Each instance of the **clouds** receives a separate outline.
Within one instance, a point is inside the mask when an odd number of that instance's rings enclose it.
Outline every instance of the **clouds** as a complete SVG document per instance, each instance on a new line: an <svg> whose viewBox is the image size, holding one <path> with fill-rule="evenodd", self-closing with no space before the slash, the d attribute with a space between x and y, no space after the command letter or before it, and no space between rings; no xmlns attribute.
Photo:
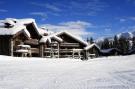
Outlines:
<svg viewBox="0 0 135 89"><path fill-rule="evenodd" d="M108 4L100 0L91 0L87 1L87 0L85 2L85 0L82 2L78 2L74 1L70 2L71 6L70 4L71 7L69 8L76 10L76 13L79 13L80 11L85 12L81 14L92 15L96 15L101 11L103 11L107 6L108 8Z"/></svg>
<svg viewBox="0 0 135 89"><path fill-rule="evenodd" d="M60 14L62 13L66 13L67 16L71 15L74 16L74 15L77 16L83 16L81 15L86 16L91 16L96 15L100 12L103 11L107 6L108 8L108 4L100 0L80 0L68 1L64 0L62 1L58 1L49 3L49 2L40 3L38 2L30 2L31 5L43 8L50 10L49 12L53 12L52 15L53 13L61 15ZM64 16L63 14L62 15Z"/></svg>
<svg viewBox="0 0 135 89"><path fill-rule="evenodd" d="M129 3L131 3L135 4L135 0L125 0Z"/></svg>
<svg viewBox="0 0 135 89"><path fill-rule="evenodd" d="M135 21L135 16L127 16L129 17L125 17L119 18L119 21L122 22Z"/></svg>
<svg viewBox="0 0 135 89"><path fill-rule="evenodd" d="M61 9L52 4L47 3L41 4L43 3L32 2L29 4L36 6L37 6L51 10L56 12L60 12L61 10Z"/></svg>
<svg viewBox="0 0 135 89"><path fill-rule="evenodd" d="M62 10L54 5L48 4L46 4L46 8L50 9L51 10L56 12L60 12Z"/></svg>
<svg viewBox="0 0 135 89"><path fill-rule="evenodd" d="M0 9L0 12L4 13L9 11L5 9Z"/></svg>
<svg viewBox="0 0 135 89"><path fill-rule="evenodd" d="M42 22L43 21L46 20L47 16L47 14L43 12L31 12L30 15L32 15L41 17Z"/></svg>
<svg viewBox="0 0 135 89"><path fill-rule="evenodd" d="M49 15L58 16L59 16L59 12L60 12L63 10L53 4L47 3L42 3L34 2L30 2L31 5L38 7L42 9L45 9L47 11L43 12L45 11L36 12L38 11L32 12L29 14L32 15L39 16L41 19L43 21L47 19L48 16L49 18Z"/></svg>
<svg viewBox="0 0 135 89"><path fill-rule="evenodd" d="M135 21L135 16L131 17L129 17L129 19Z"/></svg>
<svg viewBox="0 0 135 89"><path fill-rule="evenodd" d="M88 33L86 29L88 28L92 28L90 27L94 26L90 23L82 21L70 21L68 22L63 22L56 25L48 24L41 25L41 27L45 27L43 28L56 32L62 31L66 31L70 32L75 35L78 36L84 36L84 35L88 36L89 34L91 36L95 33L89 32Z"/></svg>
<svg viewBox="0 0 135 89"><path fill-rule="evenodd" d="M127 20L123 18L122 19L121 17L120 22L125 22Z"/></svg>
<svg viewBox="0 0 135 89"><path fill-rule="evenodd" d="M1 9L0 7L0 13L4 13L9 11L5 9ZM0 5L3 4L5 3L2 1L0 1Z"/></svg>

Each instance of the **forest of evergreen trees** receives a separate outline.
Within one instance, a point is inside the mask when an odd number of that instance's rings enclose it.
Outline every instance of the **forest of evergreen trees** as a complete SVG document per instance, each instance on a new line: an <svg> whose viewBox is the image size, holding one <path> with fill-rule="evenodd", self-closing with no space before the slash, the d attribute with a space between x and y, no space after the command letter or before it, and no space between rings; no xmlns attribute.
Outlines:
<svg viewBox="0 0 135 89"><path fill-rule="evenodd" d="M105 38L102 43L101 41L100 44L101 49L106 49L115 48L119 50L120 50L123 55L134 53L135 53L135 37L131 38L128 38L128 39L124 37L117 38L119 37L115 36L114 36L112 40L109 40L109 38ZM87 42L90 44L94 42L92 37L88 38L87 37Z"/></svg>

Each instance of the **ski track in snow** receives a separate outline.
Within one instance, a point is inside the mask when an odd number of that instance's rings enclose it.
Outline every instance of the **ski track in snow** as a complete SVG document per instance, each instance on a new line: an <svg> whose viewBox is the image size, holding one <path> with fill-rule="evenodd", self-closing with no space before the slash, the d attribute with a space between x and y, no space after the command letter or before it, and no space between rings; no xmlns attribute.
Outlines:
<svg viewBox="0 0 135 89"><path fill-rule="evenodd" d="M14 57L0 56L0 89L135 89L135 55L130 55L132 56L125 56L107 57L91 59L87 61L83 61L76 59L66 59L68 58L63 59L59 59L31 58L21 58L23 57L18 58Z"/></svg>

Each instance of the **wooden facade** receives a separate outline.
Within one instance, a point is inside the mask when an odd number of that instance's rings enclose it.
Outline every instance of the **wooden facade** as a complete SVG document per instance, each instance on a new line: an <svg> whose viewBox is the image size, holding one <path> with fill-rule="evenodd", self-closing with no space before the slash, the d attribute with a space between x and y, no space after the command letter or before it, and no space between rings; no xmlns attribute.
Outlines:
<svg viewBox="0 0 135 89"><path fill-rule="evenodd" d="M15 52L17 49L17 45L22 44L24 41L29 39L27 35L22 31L19 32L14 35L0 35L0 55L7 55L12 56L16 55L16 52Z"/></svg>
<svg viewBox="0 0 135 89"><path fill-rule="evenodd" d="M35 27L34 23L29 23L31 24L26 24L26 27L31 36L31 39L25 41L24 44L32 46L31 47L31 52L32 56L36 57L40 57L40 52L39 47L40 49L39 40L41 39L41 35L39 34L37 30L39 30Z"/></svg>
<svg viewBox="0 0 135 89"><path fill-rule="evenodd" d="M92 44L91 44L86 47L85 48L86 55L86 59L90 58L97 57L100 55L100 50L99 46L94 43Z"/></svg>
<svg viewBox="0 0 135 89"><path fill-rule="evenodd" d="M12 41L11 43L12 39L11 41L11 36L6 36L0 35L0 55L12 55L11 52L11 47Z"/></svg>
<svg viewBox="0 0 135 89"><path fill-rule="evenodd" d="M3 32L4 30L7 31L9 30L8 35L7 33L3 34L0 34L0 53L1 55L5 55L16 56L17 54L16 50L18 50L18 45L22 44L26 45L30 45L31 47L32 56L38 56L39 58L39 40L41 37L41 36L38 31L38 28L37 28L35 23L33 21L35 20L31 19L27 19L29 20L25 19L25 21L23 18L24 22L25 23L21 22L20 24L19 20L16 20L16 22L14 22L14 19L8 19L9 22L5 22L8 23L10 25L9 21L10 22L11 22L15 24L17 26L8 27L8 28L3 26L3 27L0 28ZM17 33L14 33L15 32Z"/></svg>
<svg viewBox="0 0 135 89"><path fill-rule="evenodd" d="M79 50L80 48L80 52L82 48L83 50L86 45L85 44L80 42L71 36L65 33L62 34L58 34L58 38L59 37L63 39L63 41L60 45L60 57L71 57L78 58L79 54L80 55L82 56L82 52L79 53ZM72 49L77 49L78 49L78 50L76 50L76 53L75 50Z"/></svg>
<svg viewBox="0 0 135 89"><path fill-rule="evenodd" d="M48 41L45 42L47 43L41 44L43 46L40 46L40 51L42 52L40 52L42 57L48 57L63 58L67 57L74 58L81 58L83 54L83 52L82 54L84 48L86 45L85 43L81 42L67 33L65 32L63 32L59 34L55 34L55 36L56 36L63 40L64 41L60 41L56 39L53 39L53 37L49 40L51 40L51 43ZM43 52L45 53L42 53Z"/></svg>
<svg viewBox="0 0 135 89"><path fill-rule="evenodd" d="M24 30L21 30L15 34L11 35L0 35L0 55L5 55L16 56L17 54L16 50L18 49L18 45L22 44L25 45L29 45L30 47L31 52L31 56L38 57L45 57L64 58L68 57L73 58L82 58L84 55L89 56L89 54L95 54L96 58L99 54L99 49L95 46L94 45L91 49L85 50L85 46L86 47L88 46L87 42L84 41L78 38L67 32L63 32L57 33L52 34L52 36L48 35L49 36L45 36L48 34L40 34L37 27L34 22L30 23L22 24L26 26L26 29L30 35L29 37ZM46 41L43 43L39 41L44 37L42 36L47 37Z"/></svg>

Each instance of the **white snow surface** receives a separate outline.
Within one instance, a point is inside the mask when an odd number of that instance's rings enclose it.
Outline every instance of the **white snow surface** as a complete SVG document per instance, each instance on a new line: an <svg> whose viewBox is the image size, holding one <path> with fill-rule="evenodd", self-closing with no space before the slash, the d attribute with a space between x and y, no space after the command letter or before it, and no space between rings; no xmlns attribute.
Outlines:
<svg viewBox="0 0 135 89"><path fill-rule="evenodd" d="M135 89L135 55L130 55L132 56L127 56L105 57L101 58L91 59L87 61L83 61L76 59L70 59L66 58L62 59L55 59L35 58L26 58L20 57L18 58L16 57L0 56L0 89Z"/></svg>

